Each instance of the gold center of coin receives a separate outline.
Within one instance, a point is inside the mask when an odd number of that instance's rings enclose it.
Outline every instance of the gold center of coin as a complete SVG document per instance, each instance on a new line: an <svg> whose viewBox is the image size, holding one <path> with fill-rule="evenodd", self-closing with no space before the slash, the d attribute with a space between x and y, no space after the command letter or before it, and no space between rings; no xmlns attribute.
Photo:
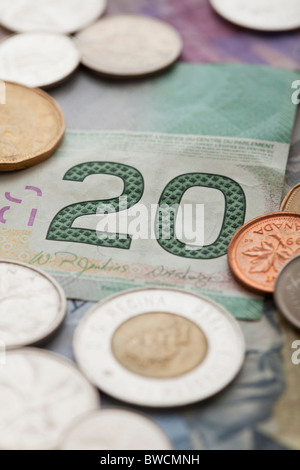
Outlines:
<svg viewBox="0 0 300 470"><path fill-rule="evenodd" d="M168 313L149 313L140 315L129 320L122 324L116 331L112 340L112 351L117 360L127 369L137 374L148 377L157 378L169 378L179 376L189 372L201 364L206 356L208 348L208 344L205 336L201 329L193 322L183 317Z"/></svg>

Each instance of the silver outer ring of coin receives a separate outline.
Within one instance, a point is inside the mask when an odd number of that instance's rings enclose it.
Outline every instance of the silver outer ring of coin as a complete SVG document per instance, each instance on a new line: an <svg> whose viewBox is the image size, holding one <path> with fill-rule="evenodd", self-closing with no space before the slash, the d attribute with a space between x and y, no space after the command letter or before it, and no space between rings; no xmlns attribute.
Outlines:
<svg viewBox="0 0 300 470"><path fill-rule="evenodd" d="M81 321L75 332L73 343L73 348L76 360L80 368L92 383L109 395L135 405L154 407L171 407L185 405L198 402L214 395L226 387L236 376L242 367L245 356L245 343L243 334L237 321L222 307L210 300L191 293L169 289L152 288L129 291L110 298L96 305ZM190 372L181 376L169 379L154 379L140 376L129 371L118 362L111 349L111 344L114 333L123 323L143 313L164 312L182 316L194 323L202 329L208 342L208 351L203 363Z"/></svg>
<svg viewBox="0 0 300 470"><path fill-rule="evenodd" d="M14 413L13 418L9 423L13 426L15 421L19 420L17 431L13 429L13 437L8 445L7 438L9 430L7 424L0 434L0 449L11 450L53 450L58 448L61 439L73 421L83 414L98 410L100 406L100 397L97 391L80 372L74 363L59 355L42 349L29 348L5 352L5 359L0 366L0 397L2 391L7 398L15 391L14 407L18 404L16 400L17 396L20 404L18 414ZM17 360L20 364L20 378L13 370L11 382L5 375L11 359L14 355L18 356ZM30 371L34 373L26 375L26 357L36 364L39 360L42 365L41 369L43 374L40 385L39 380L39 370ZM46 436L46 439L37 440L26 444L27 435L31 432L31 427L35 428L36 424L38 436ZM56 367L60 368L60 378L57 389L53 388L58 374ZM0 402L0 424L4 420L3 416L4 412L1 408L3 404L3 398ZM21 428L21 442L16 435ZM47 367L50 363L53 367L51 372ZM44 423L44 434L40 429ZM4 380L4 387L2 388L1 380ZM76 396L73 405L71 399ZM15 390L17 383L20 390ZM74 376L73 389L72 391L72 380ZM10 407L5 408L9 413ZM46 430L49 425L51 431ZM2 439L2 432L6 440ZM70 372L70 378L66 375ZM56 403L60 411L57 411ZM67 393L71 393L70 398ZM50 432L54 433L50 437ZM53 416L50 415L53 410ZM32 384L28 384L31 380Z"/></svg>
<svg viewBox="0 0 300 470"><path fill-rule="evenodd" d="M34 32L17 34L6 37L0 41L0 80L11 82L34 88L47 88L59 84L69 77L78 67L80 63L80 53L74 41L70 37L59 34L51 33L36 33ZM57 61L58 54L62 54L63 53L58 64ZM49 58L54 61L52 66L49 65ZM48 54L51 46L51 55ZM28 66L30 71L26 71Z"/></svg>
<svg viewBox="0 0 300 470"><path fill-rule="evenodd" d="M49 325L48 325L44 335L37 337L34 331L32 331L30 337L28 335L28 339L21 342L15 342L10 344L6 344L6 349L9 350L15 349L27 346L38 346L43 344L49 340L57 331L61 326L65 319L67 310L67 302L65 294L63 290L59 284L50 276L43 271L37 268L28 265L24 263L6 260L0 260L0 264L6 264L11 265L20 266L30 271L37 273L49 282L55 289L57 291L60 302L60 307L57 313L55 320ZM1 339L1 328L0 330L0 341Z"/></svg>
<svg viewBox="0 0 300 470"><path fill-rule="evenodd" d="M62 439L60 450L173 450L172 444L166 434L154 422L142 415L128 410L120 409L105 409L97 412L93 412L81 417L75 422ZM92 442L88 442L88 438L93 434ZM85 444L81 446L79 443L82 439ZM85 429L88 429L89 436L86 435ZM110 428L110 432L108 435L108 428Z"/></svg>
<svg viewBox="0 0 300 470"><path fill-rule="evenodd" d="M212 6L217 13L227 20L239 26L256 30L269 32L282 31L286 31L296 29L300 27L300 6L298 0L288 0L288 2L280 0L280 11L274 11L274 0L268 1L266 6L264 7L265 0L210 0ZM253 11L253 8L258 8L257 12L251 15L251 8ZM262 21L262 14L266 15ZM279 1L277 3L279 6Z"/></svg>
<svg viewBox="0 0 300 470"><path fill-rule="evenodd" d="M81 63L92 70L102 75L110 77L117 77L121 79L140 77L144 77L165 69L171 66L180 57L183 47L183 43L180 34L169 24L153 18L141 15L118 15L105 18L76 35L75 39L82 56ZM130 68L121 65L119 58L122 54L122 51L118 51L118 56L114 61L112 66L102 61L97 51L92 55L91 41L87 38L93 31L97 31L104 32L105 28L110 28L109 34L112 36L120 29L120 23L126 26L129 31L135 34L138 27L143 25L142 34L148 35L148 38L155 37L156 41L160 31L167 36L172 44L172 50L168 57L161 58L159 56L154 64L143 65L135 64ZM113 50L108 50L105 57L113 58ZM135 50L131 51L128 49L125 51L134 57ZM112 47L110 43L103 41L103 45ZM137 36L137 46L140 47L139 38ZM96 41L99 33L97 32L95 33ZM149 33L149 28L155 29ZM128 23L132 23L128 29Z"/></svg>
<svg viewBox="0 0 300 470"><path fill-rule="evenodd" d="M300 329L300 255L298 255L284 265L279 274L276 281L274 296L275 302L278 308L288 321L292 323L296 328ZM294 268L299 277L297 278L293 273Z"/></svg>
<svg viewBox="0 0 300 470"><path fill-rule="evenodd" d="M73 0L58 0L49 2L49 0L25 0L15 0L12 2L9 0L1 0L0 9L0 24L7 29L18 33L31 32L43 32L69 34L77 32L95 22L98 18L104 14L107 6L107 0L90 0L78 1L75 5ZM39 10L44 11L49 11L49 16L39 15ZM57 23L54 18L58 18Z"/></svg>

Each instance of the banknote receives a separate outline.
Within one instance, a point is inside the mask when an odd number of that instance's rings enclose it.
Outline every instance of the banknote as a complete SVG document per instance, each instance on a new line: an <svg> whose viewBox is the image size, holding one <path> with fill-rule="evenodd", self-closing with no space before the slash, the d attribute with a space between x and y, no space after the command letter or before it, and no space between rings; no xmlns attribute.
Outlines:
<svg viewBox="0 0 300 470"><path fill-rule="evenodd" d="M262 314L263 298L248 293L233 280L227 264L227 247L234 233L246 221L264 213L278 209L282 194L284 176L295 112L290 96L290 82L298 75L288 72L241 66L196 66L180 65L164 77L142 84L143 92L148 88L147 102L151 96L152 106L143 113L151 132L139 130L143 125L135 101L142 89L138 86L124 94L122 104L126 106L125 100L131 101L136 110L129 124L137 130L103 131L68 131L62 146L52 158L37 166L18 173L1 175L0 238L0 258L22 261L46 270L58 279L69 298L96 301L123 290L148 286L166 286L186 289L203 294L222 304L238 318L257 319ZM215 79L221 85L206 95L204 86ZM118 116L114 122L126 129L126 116ZM180 83L189 83L189 87L178 93ZM7 139L9 134L4 125L1 136ZM174 102L167 99L174 94L179 95ZM182 105L186 114L179 114ZM267 79L273 79L271 88Z"/></svg>

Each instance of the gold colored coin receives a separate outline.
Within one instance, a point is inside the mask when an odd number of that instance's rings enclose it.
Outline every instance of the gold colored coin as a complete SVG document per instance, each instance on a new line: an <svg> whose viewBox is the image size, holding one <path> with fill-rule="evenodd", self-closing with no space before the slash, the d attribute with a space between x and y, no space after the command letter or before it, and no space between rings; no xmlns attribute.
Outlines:
<svg viewBox="0 0 300 470"><path fill-rule="evenodd" d="M293 212L300 213L300 184L298 184L293 188L291 189L283 201L280 210L286 212Z"/></svg>
<svg viewBox="0 0 300 470"><path fill-rule="evenodd" d="M23 169L39 163L50 157L58 147L63 137L65 130L65 125L62 113L55 101L46 93L38 89L31 89L24 86L6 82L6 97L5 104L0 104L0 171L11 171Z"/></svg>
<svg viewBox="0 0 300 470"><path fill-rule="evenodd" d="M185 318L177 315L166 313L149 313L137 316L122 324L116 331L112 339L112 350L115 357L122 365L132 372L143 376L155 378L171 378L179 376L189 372L201 364L206 356L208 348L208 344L205 336L201 329L196 324Z"/></svg>

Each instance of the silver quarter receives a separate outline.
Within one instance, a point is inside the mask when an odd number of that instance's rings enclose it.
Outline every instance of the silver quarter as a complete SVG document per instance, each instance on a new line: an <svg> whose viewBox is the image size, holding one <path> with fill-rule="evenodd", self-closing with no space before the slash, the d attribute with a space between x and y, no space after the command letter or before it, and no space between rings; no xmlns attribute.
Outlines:
<svg viewBox="0 0 300 470"><path fill-rule="evenodd" d="M278 308L288 321L292 323L295 327L300 328L300 256L296 256L284 266L278 276L275 287L275 301Z"/></svg>
<svg viewBox="0 0 300 470"><path fill-rule="evenodd" d="M54 334L61 325L64 320L66 313L66 298L64 292L54 279L37 269L21 263L0 260L0 342L5 345L6 349L13 349L25 346L41 344Z"/></svg>
<svg viewBox="0 0 300 470"><path fill-rule="evenodd" d="M31 87L49 87L62 81L72 74L78 66L80 62L80 57L79 52L73 40L67 36L49 33L24 33L7 38L0 43L0 79L5 81L12 82Z"/></svg>
<svg viewBox="0 0 300 470"><path fill-rule="evenodd" d="M64 450L172 450L172 446L168 438L160 428L156 424L145 417L136 413L119 409L107 409L95 413L91 413L81 418L75 423L62 440L61 449Z"/></svg>
<svg viewBox="0 0 300 470"><path fill-rule="evenodd" d="M125 15L106 18L91 26L77 35L76 40L82 56L82 63L93 70L106 75L124 78L142 76L159 71L173 64L181 54L182 48L182 41L180 36L174 28L163 22L142 16Z"/></svg>
<svg viewBox="0 0 300 470"><path fill-rule="evenodd" d="M147 289L132 291L113 297L95 306L82 320L75 333L73 346L76 359L81 369L88 379L106 393L126 402L138 405L156 407L169 407L189 404L211 397L229 384L241 368L244 360L245 346L243 335L237 322L226 310L209 300L193 294L170 289ZM204 355L204 341L200 338L200 330L206 339L206 351ZM178 365L178 374L171 370ZM197 349L199 349L199 362L197 358Z"/></svg>
<svg viewBox="0 0 300 470"><path fill-rule="evenodd" d="M73 420L77 419L80 415L99 408L99 397L97 392L80 373L73 364L60 357L46 351L28 348L8 352L3 365L0 368L0 449L17 450L45 450L57 448L62 435L66 432Z"/></svg>
<svg viewBox="0 0 300 470"><path fill-rule="evenodd" d="M0 0L0 23L9 30L17 32L46 32L70 34L80 30L95 22L104 12L107 4L107 0L44 0Z"/></svg>
<svg viewBox="0 0 300 470"><path fill-rule="evenodd" d="M240 26L257 30L266 31L280 31L291 30L300 27L300 4L299 0L214 0L210 0L212 6L218 13L226 19Z"/></svg>

